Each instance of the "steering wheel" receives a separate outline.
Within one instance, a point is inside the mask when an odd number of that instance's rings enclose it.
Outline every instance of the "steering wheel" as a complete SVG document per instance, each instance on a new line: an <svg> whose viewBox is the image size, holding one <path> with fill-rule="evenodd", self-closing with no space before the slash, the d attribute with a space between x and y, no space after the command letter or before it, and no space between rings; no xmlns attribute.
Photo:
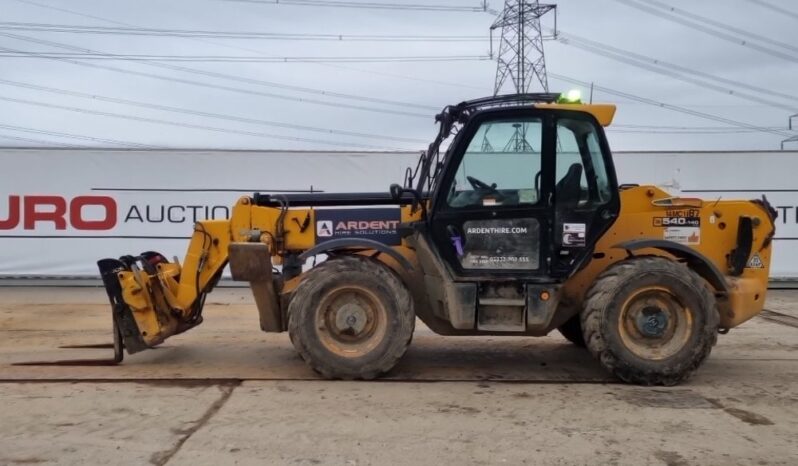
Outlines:
<svg viewBox="0 0 798 466"><path fill-rule="evenodd" d="M497 184L488 184L482 181L471 176L466 176L466 178L469 183L478 193L481 193L480 198L483 198L488 195L494 195L497 201L502 202L506 201L506 196L497 190Z"/></svg>
<svg viewBox="0 0 798 466"><path fill-rule="evenodd" d="M497 193L496 184L490 185L482 181L471 176L466 176L467 180L475 190L480 191L486 191L489 193Z"/></svg>

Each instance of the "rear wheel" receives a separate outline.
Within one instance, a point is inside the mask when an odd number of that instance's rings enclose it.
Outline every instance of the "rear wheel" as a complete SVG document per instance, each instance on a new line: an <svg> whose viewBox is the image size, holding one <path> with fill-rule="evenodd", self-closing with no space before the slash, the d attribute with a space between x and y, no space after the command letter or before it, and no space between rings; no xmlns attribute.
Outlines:
<svg viewBox="0 0 798 466"><path fill-rule="evenodd" d="M601 274L588 292L581 318L584 338L588 348L606 369L626 382L648 385L675 385L689 378L708 356L717 339L719 319L715 298L701 277L685 266L669 259L658 257L638 257L617 263Z"/></svg>
<svg viewBox="0 0 798 466"><path fill-rule="evenodd" d="M328 378L351 379L372 379L392 369L406 351L414 329L415 317L409 292L397 276L384 265L372 259L359 256L342 256L327 261L309 271L298 286L288 308L288 331L292 342L303 359L315 370Z"/></svg>

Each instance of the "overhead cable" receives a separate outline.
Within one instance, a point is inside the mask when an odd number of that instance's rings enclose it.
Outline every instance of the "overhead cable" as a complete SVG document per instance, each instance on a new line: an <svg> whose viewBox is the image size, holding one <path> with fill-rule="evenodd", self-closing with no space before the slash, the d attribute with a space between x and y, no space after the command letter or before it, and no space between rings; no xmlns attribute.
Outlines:
<svg viewBox="0 0 798 466"><path fill-rule="evenodd" d="M36 134L46 135L64 138L104 143L136 148L145 148L150 149L156 147L151 145L130 142L111 139L88 136L32 128L4 124L0 124L0 128L15 131Z"/></svg>
<svg viewBox="0 0 798 466"><path fill-rule="evenodd" d="M678 8L658 0L636 0L638 1L677 15L712 26L719 29L728 31L748 38L779 47L798 52L798 47L792 45L784 42L780 41L736 27L729 25L725 23Z"/></svg>
<svg viewBox="0 0 798 466"><path fill-rule="evenodd" d="M146 66L164 68L189 73L193 75L201 74L207 76L232 81L243 82L259 86L271 87L312 94L332 97L349 100L378 103L389 105L430 109L436 111L440 108L425 105L382 98L349 94L322 89L317 89L245 77L238 75L207 71L203 69L167 63L149 62L140 62ZM73 10L40 3L30 0L15 0L17 2L63 13L127 27L137 27L139 26ZM30 42L34 42L55 47L78 52L86 52L103 53L99 51L76 47L67 44L6 33L6 36ZM188 40L239 50L258 53L258 51L249 48L211 41L200 38L188 38ZM352 105L328 103L312 102L306 100L306 102L324 105L332 105L361 110L400 114L407 116L428 116L419 114L411 114L404 112L388 112L370 108L357 108ZM325 63L314 63L318 66L346 68L339 64Z"/></svg>
<svg viewBox="0 0 798 466"><path fill-rule="evenodd" d="M66 58L86 60L144 61L187 62L257 63L298 63L321 62L426 62L468 61L481 61L490 60L490 56L454 55L430 56L313 56L285 56L281 57L269 56L200 55L186 55L126 54L73 52L42 52L21 51L17 52L0 52L0 57L9 58Z"/></svg>
<svg viewBox="0 0 798 466"><path fill-rule="evenodd" d="M480 5L471 7L436 4L422 4L371 2L342 1L326 0L225 0L233 2L250 3L269 5L280 5L301 6L324 7L369 9L388 10L434 11L447 12L482 12L486 11L486 1Z"/></svg>
<svg viewBox="0 0 798 466"><path fill-rule="evenodd" d="M637 53L592 40L559 30L558 41L566 45L578 46L577 43L586 46L582 49L592 53L595 48L627 58L633 59L653 65L678 71L682 73L693 75L701 78L736 87L747 89L762 94L798 101L798 96L784 93L764 87L758 86L712 74L670 62L661 59L650 55Z"/></svg>
<svg viewBox="0 0 798 466"><path fill-rule="evenodd" d="M201 87L228 91L246 95L254 95L284 100L341 108L429 119L429 115L425 113L416 113L393 109L355 105L347 103L328 101L260 91L252 89L215 84L189 79L131 70L107 65L64 58L53 57L49 59L84 67L107 70L129 75L133 75ZM0 36L5 36L28 42L44 44L64 49L79 49L79 48L58 42L50 41L14 34L0 32ZM143 62L152 66L187 72L194 69L165 63ZM228 79L251 83L257 82L265 86L269 85L259 80L229 76ZM228 76L222 73L208 72L197 69L195 74L200 74L217 77Z"/></svg>
<svg viewBox="0 0 798 466"><path fill-rule="evenodd" d="M0 133L0 139L19 141L24 142L36 144L46 147L56 146L57 147L85 147L83 146L59 142L45 140L33 138L29 138L4 134Z"/></svg>
<svg viewBox="0 0 798 466"><path fill-rule="evenodd" d="M87 93L45 86L37 85L31 83L7 80L0 78L0 84L22 88L82 98L94 101L100 101L156 110L220 119L243 123L278 127L296 130L347 136L423 144L425 141L416 139L387 135L375 134L302 125L215 113L143 102L134 100L109 97L92 93Z"/></svg>
<svg viewBox="0 0 798 466"><path fill-rule="evenodd" d="M729 42L761 52L784 60L798 63L798 55L787 53L755 43L749 40L733 34L712 28L698 22L687 19L664 11L648 5L639 3L635 0L616 0L616 1L656 16L665 19L681 24L687 27Z"/></svg>
<svg viewBox="0 0 798 466"><path fill-rule="evenodd" d="M798 12L789 10L785 8L780 7L764 0L748 0L751 2L761 6L772 10L780 14L792 17L798 20Z"/></svg>
<svg viewBox="0 0 798 466"><path fill-rule="evenodd" d="M133 121L158 124L199 130L264 138L300 142L307 142L316 144L386 150L400 150L396 148L381 146L316 139L301 137L233 129L215 127L211 126L175 121L93 110L78 107L54 104L53 103L14 98L6 96L0 96L0 100L15 103L92 115L122 119Z"/></svg>
<svg viewBox="0 0 798 466"><path fill-rule="evenodd" d="M488 36L470 35L432 35L410 34L342 34L299 33L264 32L256 31L217 31L162 28L124 27L109 27L43 23L21 22L0 22L0 30L9 30L68 33L77 34L142 36L188 38L208 38L262 40L334 41L397 42L467 42L487 41Z"/></svg>
<svg viewBox="0 0 798 466"><path fill-rule="evenodd" d="M551 77L587 88L593 87L593 89L630 100L673 111L742 128L755 130L759 132L789 137L793 135L783 130L776 130L723 117L667 103L621 91L559 74L549 73Z"/></svg>

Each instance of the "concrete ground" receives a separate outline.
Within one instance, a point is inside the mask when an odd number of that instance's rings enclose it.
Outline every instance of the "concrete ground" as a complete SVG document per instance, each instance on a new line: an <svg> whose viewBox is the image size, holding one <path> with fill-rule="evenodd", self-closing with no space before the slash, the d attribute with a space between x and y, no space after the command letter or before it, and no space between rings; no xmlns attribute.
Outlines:
<svg viewBox="0 0 798 466"><path fill-rule="evenodd" d="M108 359L111 349L63 348L110 342L110 315L103 290L92 288L0 288L0 465L33 464L150 464L154 465L285 464L663 464L667 465L798 464L798 291L771 291L764 314L723 337L704 366L688 384L671 388L647 388L618 384L586 354L555 335L546 338L438 337L419 324L408 355L386 379L375 382L333 382L321 380L297 358L286 335L262 334L247 290L218 290L210 296L204 324L188 333L174 337L157 349L128 357L120 366L89 364L86 360ZM80 365L15 365L20 363L69 361L84 360Z"/></svg>

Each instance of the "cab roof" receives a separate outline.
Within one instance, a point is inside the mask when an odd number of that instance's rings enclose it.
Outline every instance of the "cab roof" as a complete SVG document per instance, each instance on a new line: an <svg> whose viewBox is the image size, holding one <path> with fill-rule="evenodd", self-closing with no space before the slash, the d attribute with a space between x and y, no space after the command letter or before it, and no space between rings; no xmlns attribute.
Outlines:
<svg viewBox="0 0 798 466"><path fill-rule="evenodd" d="M610 104L584 104L578 101L574 102L569 102L563 99L563 94L555 93L528 93L526 94L514 94L489 97L462 102L454 106L447 107L449 113L455 120L466 119L477 111L495 108L514 108L531 106L543 110L564 110L585 112L592 115L603 126L609 126L612 122L617 106Z"/></svg>

